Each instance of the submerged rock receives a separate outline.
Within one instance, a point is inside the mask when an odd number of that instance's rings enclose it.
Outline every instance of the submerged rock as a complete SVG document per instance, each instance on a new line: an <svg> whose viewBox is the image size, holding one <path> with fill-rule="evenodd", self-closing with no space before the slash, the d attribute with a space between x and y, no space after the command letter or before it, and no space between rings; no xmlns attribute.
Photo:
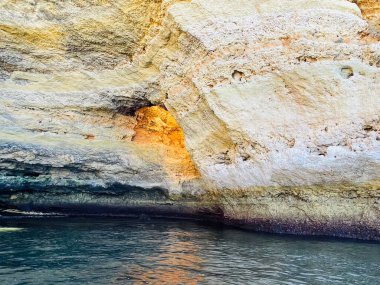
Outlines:
<svg viewBox="0 0 380 285"><path fill-rule="evenodd" d="M239 1L214 0L172 1L4 1L0 6L0 31L2 38L0 45L0 207L7 209L97 214L153 214L210 218L252 229L272 232L337 236L380 240L380 38L378 26L379 12L376 1L243 0Z"/></svg>

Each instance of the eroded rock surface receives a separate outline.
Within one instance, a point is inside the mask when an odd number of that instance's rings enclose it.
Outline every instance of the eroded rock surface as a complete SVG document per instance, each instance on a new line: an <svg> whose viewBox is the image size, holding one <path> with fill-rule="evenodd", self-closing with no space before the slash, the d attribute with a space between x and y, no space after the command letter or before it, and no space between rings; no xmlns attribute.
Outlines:
<svg viewBox="0 0 380 285"><path fill-rule="evenodd" d="M356 3L360 8L362 12L363 17L368 20L371 28L379 33L380 31L380 2L377 0L351 0L351 2Z"/></svg>
<svg viewBox="0 0 380 285"><path fill-rule="evenodd" d="M380 65L379 10L377 1L240 0L146 1L1 1L0 32L2 36L0 47L0 192L2 207L8 209L103 213L154 212L212 217L253 229L275 232L330 235L380 240Z"/></svg>

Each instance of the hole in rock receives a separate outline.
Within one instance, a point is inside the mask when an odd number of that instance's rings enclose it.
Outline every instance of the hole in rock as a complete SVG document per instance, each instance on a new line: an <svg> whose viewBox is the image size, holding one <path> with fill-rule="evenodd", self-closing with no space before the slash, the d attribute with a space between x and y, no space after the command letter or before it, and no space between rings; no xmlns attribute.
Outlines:
<svg viewBox="0 0 380 285"><path fill-rule="evenodd" d="M344 67L342 67L341 70L341 74L343 78L347 79L353 76L354 75L354 71L353 71L352 67L346 66Z"/></svg>
<svg viewBox="0 0 380 285"><path fill-rule="evenodd" d="M85 134L84 137L86 140L94 140L95 138L96 137L92 134Z"/></svg>
<svg viewBox="0 0 380 285"><path fill-rule="evenodd" d="M375 130L373 126L369 125L364 125L363 130L369 132L370 131L374 131Z"/></svg>
<svg viewBox="0 0 380 285"><path fill-rule="evenodd" d="M232 77L233 79L238 81L242 81L242 80L245 76L246 75L242 72L237 70L234 70L233 74L232 72Z"/></svg>

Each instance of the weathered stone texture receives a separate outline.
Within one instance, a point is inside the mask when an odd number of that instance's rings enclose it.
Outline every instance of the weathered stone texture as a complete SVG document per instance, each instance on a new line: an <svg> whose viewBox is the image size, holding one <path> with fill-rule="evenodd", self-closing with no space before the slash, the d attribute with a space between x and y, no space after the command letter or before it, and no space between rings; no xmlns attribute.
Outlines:
<svg viewBox="0 0 380 285"><path fill-rule="evenodd" d="M23 209L27 205L47 205L61 210L88 205L128 207L139 205L172 212L202 213L259 230L293 233L337 235L380 240L380 64L379 1L311 0L222 0L158 1L126 0L16 1L5 0L0 3L0 181L1 205ZM52 193L37 190L55 188Z"/></svg>

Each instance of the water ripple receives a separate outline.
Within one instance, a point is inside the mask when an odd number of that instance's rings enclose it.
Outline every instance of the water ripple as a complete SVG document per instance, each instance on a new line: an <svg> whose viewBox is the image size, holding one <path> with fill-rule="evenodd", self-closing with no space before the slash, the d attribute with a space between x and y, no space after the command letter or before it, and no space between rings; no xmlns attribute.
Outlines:
<svg viewBox="0 0 380 285"><path fill-rule="evenodd" d="M361 243L350 241L307 239L293 237L257 234L226 228L218 228L200 223L156 220L150 221L115 219L72 219L66 218L44 219L9 219L3 228L14 228L23 230L3 232L0 241L0 283L9 285L32 284L112 284L238 284L271 285L332 284L378 285L380 278L380 243Z"/></svg>

